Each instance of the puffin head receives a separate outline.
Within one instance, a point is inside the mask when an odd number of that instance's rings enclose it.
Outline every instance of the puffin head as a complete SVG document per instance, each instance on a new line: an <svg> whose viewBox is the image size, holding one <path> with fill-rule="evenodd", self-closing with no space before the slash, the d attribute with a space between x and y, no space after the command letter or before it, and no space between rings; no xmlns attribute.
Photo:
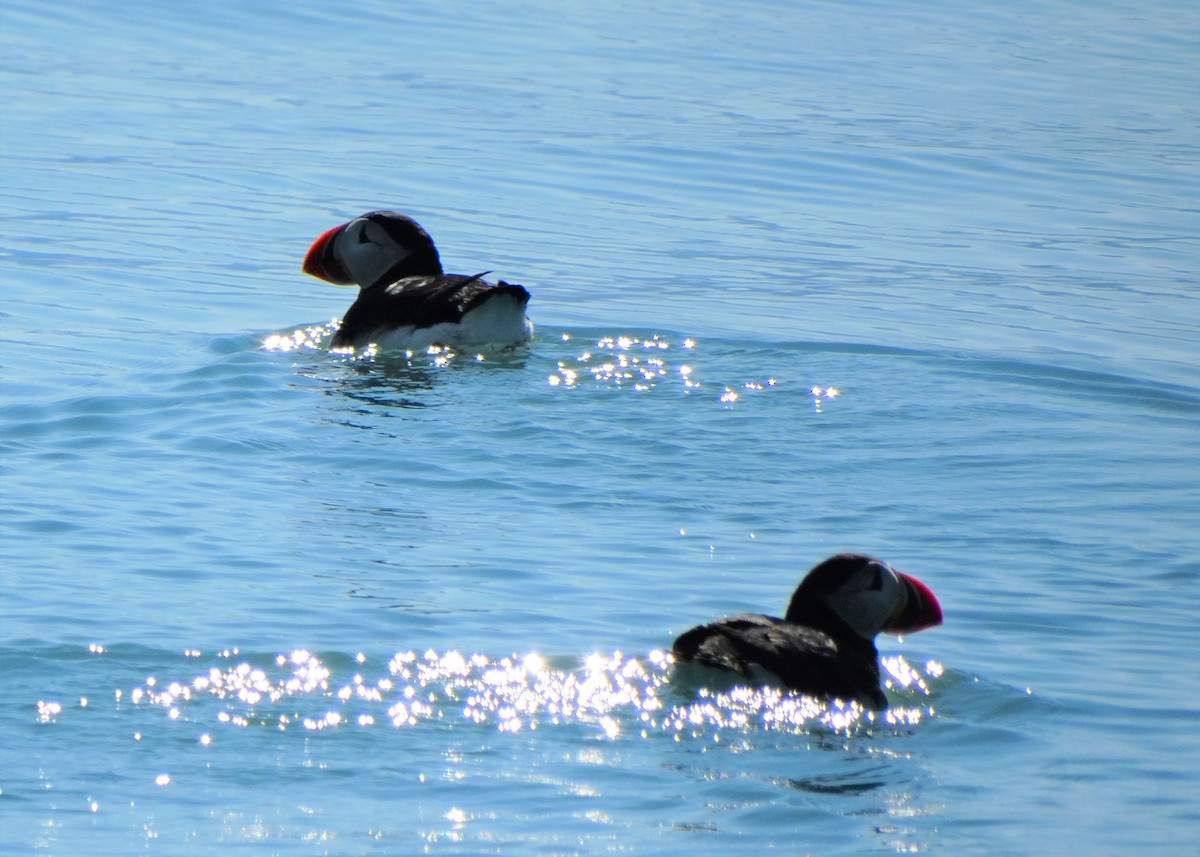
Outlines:
<svg viewBox="0 0 1200 857"><path fill-rule="evenodd" d="M394 211L370 212L325 232L315 240L304 259L303 272L338 285L358 285L364 288L380 285L388 285L404 277L422 275L439 275L443 273L437 250L428 233L413 219Z"/></svg>
<svg viewBox="0 0 1200 857"><path fill-rule="evenodd" d="M812 569L796 589L788 608L787 621L803 622L809 614L811 602L819 602L834 612L856 633L869 641L879 632L899 634L916 632L942 623L943 615L939 602L929 587L915 577L899 572L883 561L863 554L847 553L829 558Z"/></svg>

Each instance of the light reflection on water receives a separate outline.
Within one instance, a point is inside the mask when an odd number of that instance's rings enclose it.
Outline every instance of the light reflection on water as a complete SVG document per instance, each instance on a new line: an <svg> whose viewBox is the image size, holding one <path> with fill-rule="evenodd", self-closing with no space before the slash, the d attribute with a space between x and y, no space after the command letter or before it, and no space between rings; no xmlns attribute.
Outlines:
<svg viewBox="0 0 1200 857"><path fill-rule="evenodd" d="M674 663L671 655L656 649L640 659L617 652L589 655L576 667L551 666L537 653L493 659L480 653L399 651L383 664L360 653L336 670L320 657L302 648L271 659L243 659L236 649L217 653L217 662L189 677L149 676L137 686L112 690L116 710L158 708L169 720L195 723L204 729L198 739L205 747L215 741L213 730L228 727L321 731L343 728L410 727L433 721L458 725L486 725L506 734L570 724L582 725L608 740L631 734L645 739L658 732L682 740L716 741L761 730L789 733L866 734L881 728L911 728L933 714L930 686L943 672L934 660L918 668L899 655L882 658L886 685L905 699L885 712L871 712L854 703L828 702L768 687L731 686L722 690L670 687ZM51 699L37 700L38 721L61 724L90 703L85 695L74 705ZM189 649L189 659L203 656ZM327 660L347 661L342 655Z"/></svg>
<svg viewBox="0 0 1200 857"><path fill-rule="evenodd" d="M546 385L566 391L580 388L590 377L593 387L625 390L642 394L662 387L690 394L712 394L721 405L732 406L745 397L769 393L787 384L771 374L737 380L713 380L715 367L700 365L697 359L703 351L694 337L656 332L591 335L566 331L540 336L534 343L492 349L473 347L457 349L434 344L424 349L389 350L373 343L362 348L326 349L326 344L340 325L336 319L322 325L306 325L273 333L262 339L262 350L277 354L327 353L330 360L353 366L372 367L387 375L411 375L418 372L427 384L431 381L430 372L474 364L489 365L523 363L526 357L547 363ZM843 394L840 387L824 383L804 385L816 412ZM591 344L575 344L578 339Z"/></svg>

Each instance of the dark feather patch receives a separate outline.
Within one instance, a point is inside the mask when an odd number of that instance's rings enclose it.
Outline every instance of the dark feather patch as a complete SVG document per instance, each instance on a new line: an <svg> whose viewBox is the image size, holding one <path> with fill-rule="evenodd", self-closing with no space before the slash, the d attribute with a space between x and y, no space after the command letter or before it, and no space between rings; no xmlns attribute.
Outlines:
<svg viewBox="0 0 1200 857"><path fill-rule="evenodd" d="M523 286L504 283L492 284L483 279L484 273L471 276L450 274L446 275L406 277L393 283L362 289L357 299L347 312L332 343L335 348L353 345L380 330L408 326L423 328L439 324L460 322L466 313L498 295L510 295L523 304L529 301L530 294Z"/></svg>

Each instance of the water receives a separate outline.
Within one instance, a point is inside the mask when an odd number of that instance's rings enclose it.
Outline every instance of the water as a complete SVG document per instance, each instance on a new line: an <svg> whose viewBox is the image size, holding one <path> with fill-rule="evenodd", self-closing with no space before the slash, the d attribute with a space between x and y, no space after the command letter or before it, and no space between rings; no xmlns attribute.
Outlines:
<svg viewBox="0 0 1200 857"><path fill-rule="evenodd" d="M408 8L376 3L116 7L85 2L61 9L14 1L4 5L3 390L0 401L4 593L0 645L0 853L724 853L773 847L804 853L1191 853L1197 828L1200 443L1197 14L1189 4L801 4L495 4ZM947 611L945 627L881 643L893 707L880 717L752 690L700 697L673 677L662 653L687 626L738 610L780 611L805 569L844 548L874 552L931 584ZM530 287L537 339L514 352L330 357L311 332L348 307L352 294L301 276L298 263L319 231L378 206L406 210L430 229L450 270L489 270Z"/></svg>

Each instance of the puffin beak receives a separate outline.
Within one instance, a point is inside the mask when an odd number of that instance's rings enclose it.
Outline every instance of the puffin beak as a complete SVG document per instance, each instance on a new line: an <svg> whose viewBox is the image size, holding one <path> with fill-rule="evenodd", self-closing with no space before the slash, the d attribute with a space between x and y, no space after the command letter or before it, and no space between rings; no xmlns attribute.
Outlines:
<svg viewBox="0 0 1200 857"><path fill-rule="evenodd" d="M911 633L942 624L943 616L940 604L931 589L918 579L903 573L895 572L904 584L907 596L906 602L900 611L892 617L882 630L889 633L898 634Z"/></svg>
<svg viewBox="0 0 1200 857"><path fill-rule="evenodd" d="M310 248L304 260L302 268L305 273L338 285L356 285L334 253L334 248L348 224L342 224L325 232L317 238Z"/></svg>

